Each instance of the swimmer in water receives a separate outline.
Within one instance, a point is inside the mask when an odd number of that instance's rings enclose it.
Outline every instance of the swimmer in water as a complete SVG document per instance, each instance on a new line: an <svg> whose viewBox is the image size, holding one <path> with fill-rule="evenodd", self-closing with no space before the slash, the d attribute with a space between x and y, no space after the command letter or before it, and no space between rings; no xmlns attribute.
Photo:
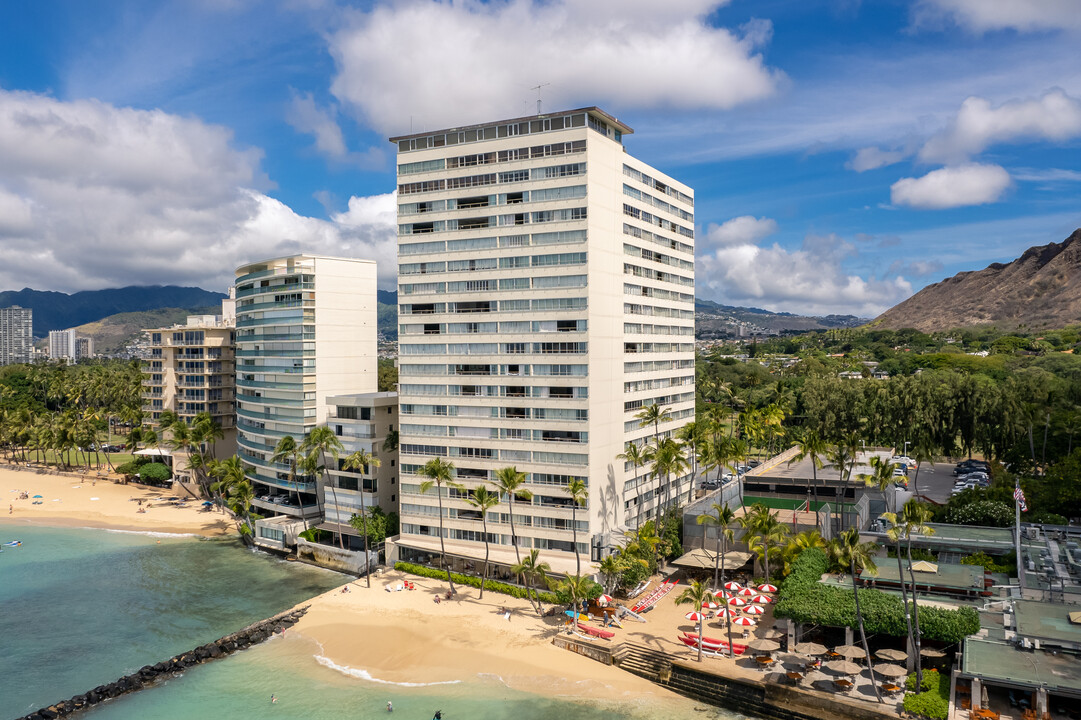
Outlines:
<svg viewBox="0 0 1081 720"><path fill-rule="evenodd" d="M388 701L386 706L387 712L393 712L393 706L391 701Z"/></svg>
<svg viewBox="0 0 1081 720"><path fill-rule="evenodd" d="M277 703L278 701L275 694L272 694L270 701L273 704Z"/></svg>

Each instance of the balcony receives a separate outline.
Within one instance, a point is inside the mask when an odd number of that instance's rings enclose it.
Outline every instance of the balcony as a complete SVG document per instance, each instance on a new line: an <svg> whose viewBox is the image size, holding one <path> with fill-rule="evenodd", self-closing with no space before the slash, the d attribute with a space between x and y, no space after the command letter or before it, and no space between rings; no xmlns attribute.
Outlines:
<svg viewBox="0 0 1081 720"><path fill-rule="evenodd" d="M294 517L309 519L320 517L322 514L318 504L312 504L299 507L295 504L296 501L295 496L285 502L275 502L266 500L259 498L253 498L252 503L253 506L276 513L288 515Z"/></svg>

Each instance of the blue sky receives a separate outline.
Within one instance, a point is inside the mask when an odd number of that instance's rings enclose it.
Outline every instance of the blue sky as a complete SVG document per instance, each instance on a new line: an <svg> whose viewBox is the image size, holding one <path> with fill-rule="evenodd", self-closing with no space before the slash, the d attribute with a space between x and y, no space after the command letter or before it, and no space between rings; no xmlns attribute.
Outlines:
<svg viewBox="0 0 1081 720"><path fill-rule="evenodd" d="M529 114L535 107L539 83L546 110L598 104L636 129L625 141L630 152L696 189L699 297L790 312L874 315L927 284L961 271L1011 259L1031 245L1060 241L1081 225L1081 63L1076 60L1081 26L1076 0L667 0L516 0L509 2L334 2L330 0L180 0L158 2L5 3L0 21L0 290L28 287L69 291L141 283L191 284L221 290L236 265L251 259L301 250L377 258L382 288L394 288L394 158L388 135Z"/></svg>

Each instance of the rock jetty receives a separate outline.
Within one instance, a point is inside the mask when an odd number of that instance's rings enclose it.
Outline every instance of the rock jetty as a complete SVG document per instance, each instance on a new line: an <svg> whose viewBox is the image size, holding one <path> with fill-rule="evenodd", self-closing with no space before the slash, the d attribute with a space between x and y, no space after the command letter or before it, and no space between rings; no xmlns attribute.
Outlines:
<svg viewBox="0 0 1081 720"><path fill-rule="evenodd" d="M247 626L243 629L155 664L145 666L133 673L122 677L117 680L28 714L17 720L52 720L70 715L110 699L148 687L165 677L172 677L190 667L207 662L255 645L292 626L305 614L310 606L303 606Z"/></svg>

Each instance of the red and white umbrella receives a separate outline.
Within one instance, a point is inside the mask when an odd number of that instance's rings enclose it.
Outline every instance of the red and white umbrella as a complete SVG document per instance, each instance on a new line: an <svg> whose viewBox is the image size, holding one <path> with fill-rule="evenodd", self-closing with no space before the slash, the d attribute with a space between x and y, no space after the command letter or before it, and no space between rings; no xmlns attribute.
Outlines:
<svg viewBox="0 0 1081 720"><path fill-rule="evenodd" d="M716 616L719 618L728 618L732 617L732 612L727 609L722 609L717 612Z"/></svg>
<svg viewBox="0 0 1081 720"><path fill-rule="evenodd" d="M764 604L772 603L773 599L767 596L763 595L756 595L751 598L751 602L755 603Z"/></svg>
<svg viewBox="0 0 1081 720"><path fill-rule="evenodd" d="M767 583L758 586L758 591L764 593L777 593L777 587Z"/></svg>
<svg viewBox="0 0 1081 720"><path fill-rule="evenodd" d="M735 625L748 627L752 627L756 625L756 621L750 618L746 617L737 617L732 620L732 624Z"/></svg>
<svg viewBox="0 0 1081 720"><path fill-rule="evenodd" d="M721 599L728 599L734 596L731 593L725 590L718 590L713 593L714 597Z"/></svg>
<svg viewBox="0 0 1081 720"><path fill-rule="evenodd" d="M700 621L704 619L704 617L701 613L697 612L688 612L685 616L686 619L696 622Z"/></svg>
<svg viewBox="0 0 1081 720"><path fill-rule="evenodd" d="M712 601L708 601L702 604L704 609L715 610L721 606L717 603Z"/></svg>
<svg viewBox="0 0 1081 720"><path fill-rule="evenodd" d="M613 598L610 596L605 594L601 594L597 599L599 603L608 604L613 602Z"/></svg>
<svg viewBox="0 0 1081 720"><path fill-rule="evenodd" d="M739 590L743 587L741 584L735 581L730 581L724 584L724 588L728 590L735 591Z"/></svg>
<svg viewBox="0 0 1081 720"><path fill-rule="evenodd" d="M757 605L751 605L744 608L743 611L744 613L752 615L760 615L765 612L763 608Z"/></svg>
<svg viewBox="0 0 1081 720"><path fill-rule="evenodd" d="M754 590L750 587L746 587L739 590L736 594L742 597L750 597L756 594Z"/></svg>
<svg viewBox="0 0 1081 720"><path fill-rule="evenodd" d="M728 600L728 605L735 607L743 607L747 604L746 601L741 598L737 597L732 598Z"/></svg>

